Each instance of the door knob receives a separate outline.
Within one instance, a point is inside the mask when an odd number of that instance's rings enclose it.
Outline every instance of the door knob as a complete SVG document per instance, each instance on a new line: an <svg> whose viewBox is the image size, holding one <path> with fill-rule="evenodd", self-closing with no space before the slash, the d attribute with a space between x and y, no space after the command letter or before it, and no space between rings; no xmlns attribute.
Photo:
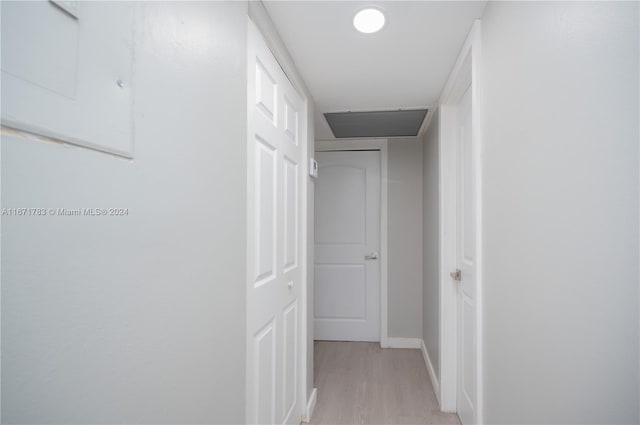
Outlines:
<svg viewBox="0 0 640 425"><path fill-rule="evenodd" d="M456 269L455 271L450 273L451 278L455 281L461 282L461 271L460 269Z"/></svg>
<svg viewBox="0 0 640 425"><path fill-rule="evenodd" d="M293 280L289 280L287 284L288 288L293 288L294 283Z"/></svg>
<svg viewBox="0 0 640 425"><path fill-rule="evenodd" d="M378 254L377 252L373 252L365 256L365 259L368 260L374 260L378 259Z"/></svg>

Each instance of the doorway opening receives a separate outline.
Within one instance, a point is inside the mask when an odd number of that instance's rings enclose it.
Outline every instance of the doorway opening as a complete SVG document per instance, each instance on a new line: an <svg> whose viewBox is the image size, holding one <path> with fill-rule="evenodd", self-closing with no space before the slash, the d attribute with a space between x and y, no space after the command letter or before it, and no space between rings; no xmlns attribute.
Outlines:
<svg viewBox="0 0 640 425"><path fill-rule="evenodd" d="M387 143L384 138L371 140L352 140L336 142L320 141L316 142L316 156L319 166L319 177L316 183L315 222L315 254L314 335L316 340L331 340L379 342L382 347L387 346Z"/></svg>
<svg viewBox="0 0 640 425"><path fill-rule="evenodd" d="M348 140L316 142L316 158L319 164L319 173L315 188L315 304L314 384L317 388L317 401L312 422L337 424L366 423L438 423L459 424L456 415L440 412L435 394L431 385L421 352L413 347L396 348L403 338L389 338L387 332L387 140ZM345 291L351 298L350 303L339 299L344 293L331 286L340 286L345 280L338 273L345 265L355 277L350 284L364 281L357 279L373 267L379 271L379 329L363 338L331 332L336 330L325 328L327 322L339 325L344 333L350 331L348 324L364 310L346 309L354 305L365 306L364 302L356 303L357 295L363 292ZM366 224L379 228L379 245L353 242L375 242L375 237L366 239ZM374 213L367 219L365 198L379 210L379 219ZM344 250L347 258L340 262L333 255L339 255ZM321 293L325 284L329 286L329 293ZM331 307L336 317L327 317ZM340 208L330 208L334 203L340 203ZM354 211L359 212L361 218L356 220ZM346 314L338 308L351 312ZM335 221L347 217L344 221Z"/></svg>

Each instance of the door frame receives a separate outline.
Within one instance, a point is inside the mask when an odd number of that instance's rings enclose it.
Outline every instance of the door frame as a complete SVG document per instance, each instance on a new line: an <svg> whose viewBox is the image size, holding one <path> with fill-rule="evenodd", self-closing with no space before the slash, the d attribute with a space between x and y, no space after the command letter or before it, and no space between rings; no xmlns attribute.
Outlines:
<svg viewBox="0 0 640 425"><path fill-rule="evenodd" d="M440 309L440 406L442 411L455 412L457 408L458 332L458 288L448 273L456 268L456 243L457 179L456 113L457 105L469 86L471 86L472 134L474 146L472 158L475 170L475 197L474 220L476 232L475 246L476 258L476 330L476 390L475 423L483 424L483 339L482 266L483 262L482 241L482 168L481 109L479 79L479 69L481 50L481 21L476 19L469 33L446 84L439 102L441 136L439 142L439 213L440 265L439 277Z"/></svg>
<svg viewBox="0 0 640 425"><path fill-rule="evenodd" d="M312 104L308 92L283 44L264 7L261 2L250 2L250 6L247 11L247 32L249 25L254 25L293 88L301 99L303 107L299 114L299 137L302 154L301 170L298 182L300 186L300 197L299 206L305 211L308 205L309 155L309 124L309 109ZM308 360L308 346L307 341L313 336L308 333L309 314L308 297L309 286L308 273L308 213L302 212L299 225L301 247L300 262L302 280L301 284L299 322L300 329L299 333L297 367L297 402L301 408L298 414L301 422L309 421L314 407L309 405L307 390L307 372L310 366ZM250 409L250 398L253 390L249 384L247 375L245 393L245 418L248 423ZM253 242L247 233L247 262L253 259ZM254 83L247 80L247 91L251 90L250 85ZM253 194L247 190L247 203ZM252 361L246 352L246 362ZM247 222L251 219L247 210ZM245 71L249 65L245 64ZM248 189L250 183L246 181ZM309 397L313 397L315 390Z"/></svg>
<svg viewBox="0 0 640 425"><path fill-rule="evenodd" d="M316 141L315 148L315 152L338 151L350 151L379 150L381 159L380 180L380 292L380 346L384 348L389 348L388 327L388 139L342 139L340 140L320 140Z"/></svg>

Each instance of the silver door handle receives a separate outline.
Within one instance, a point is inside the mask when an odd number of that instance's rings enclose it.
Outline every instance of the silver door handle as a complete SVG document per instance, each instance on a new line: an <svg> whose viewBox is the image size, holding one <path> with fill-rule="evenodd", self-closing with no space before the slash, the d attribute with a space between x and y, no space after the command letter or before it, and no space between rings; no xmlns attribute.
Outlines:
<svg viewBox="0 0 640 425"><path fill-rule="evenodd" d="M456 269L455 271L450 273L451 278L455 281L459 282L462 280L461 271L460 269Z"/></svg>
<svg viewBox="0 0 640 425"><path fill-rule="evenodd" d="M365 260L374 260L378 259L378 254L377 252L373 252L365 256Z"/></svg>

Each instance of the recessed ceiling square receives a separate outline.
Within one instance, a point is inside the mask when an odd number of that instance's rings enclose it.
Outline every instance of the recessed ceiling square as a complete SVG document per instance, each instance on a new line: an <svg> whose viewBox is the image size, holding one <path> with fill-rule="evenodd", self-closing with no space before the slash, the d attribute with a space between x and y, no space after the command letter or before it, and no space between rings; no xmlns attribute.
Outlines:
<svg viewBox="0 0 640 425"><path fill-rule="evenodd" d="M358 112L341 112L323 113L333 133L336 138L393 137L406 137L417 136L428 110L426 109L415 109L411 110L376 111Z"/></svg>

